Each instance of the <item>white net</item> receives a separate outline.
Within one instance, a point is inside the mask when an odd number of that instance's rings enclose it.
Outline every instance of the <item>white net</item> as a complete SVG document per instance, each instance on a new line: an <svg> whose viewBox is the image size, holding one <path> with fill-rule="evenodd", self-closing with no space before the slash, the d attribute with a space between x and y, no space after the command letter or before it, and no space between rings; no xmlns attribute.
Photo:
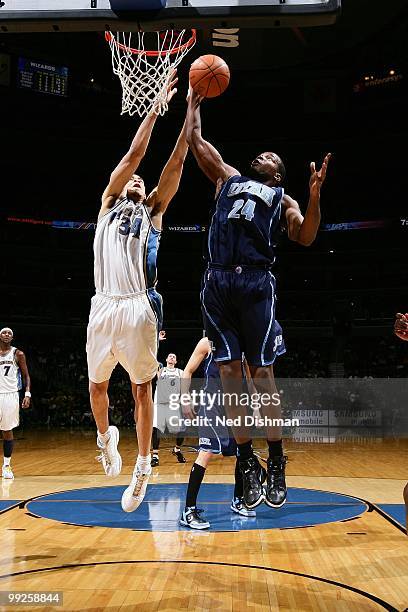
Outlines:
<svg viewBox="0 0 408 612"><path fill-rule="evenodd" d="M141 117L152 111L162 116L168 109L167 98L167 91L175 69L195 43L195 31L188 33L184 30L180 31L169 30L160 32L128 32L106 33L106 38L111 48L113 72L119 77L122 87L122 114L127 113L132 116L137 113Z"/></svg>

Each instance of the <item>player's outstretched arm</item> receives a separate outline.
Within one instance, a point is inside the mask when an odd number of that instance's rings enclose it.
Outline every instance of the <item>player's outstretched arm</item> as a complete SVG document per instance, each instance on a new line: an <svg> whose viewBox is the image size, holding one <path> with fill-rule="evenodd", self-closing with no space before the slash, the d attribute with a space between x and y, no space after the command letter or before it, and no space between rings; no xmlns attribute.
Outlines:
<svg viewBox="0 0 408 612"><path fill-rule="evenodd" d="M125 186L137 169L146 152L157 116L153 113L145 117L140 125L132 142L128 151L111 174L109 183L102 196L102 207L100 213L101 215L106 210L113 206Z"/></svg>
<svg viewBox="0 0 408 612"><path fill-rule="evenodd" d="M181 395L188 394L190 389L192 376L210 352L211 346L208 338L202 338L197 344L182 374L181 381ZM184 417L193 418L194 414L191 406L182 405Z"/></svg>
<svg viewBox="0 0 408 612"><path fill-rule="evenodd" d="M158 185L149 195L146 202L147 206L151 208L151 217L154 224L157 229L161 229L161 219L167 208L177 191L179 186L185 160L188 150L188 145L186 139L186 122L184 124L172 153L161 174Z"/></svg>
<svg viewBox="0 0 408 612"><path fill-rule="evenodd" d="M152 132L158 115L152 110L144 119L140 125L132 142L128 151L111 174L109 183L102 196L102 206L100 215L113 205L123 190L126 184L138 168L147 150ZM167 101L169 102L177 90L175 88L177 78L175 77L172 81L169 86Z"/></svg>
<svg viewBox="0 0 408 612"><path fill-rule="evenodd" d="M25 392L30 393L31 385L31 381L28 369L24 352L20 350L16 350L16 360L19 367L21 371L23 382ZM30 404L30 396L25 396L22 403L22 408L29 408Z"/></svg>
<svg viewBox="0 0 408 612"><path fill-rule="evenodd" d="M309 200L306 212L304 216L301 213L298 203L292 198L286 194L283 197L283 206L284 206L289 238L305 246L310 246L315 240L321 219L320 204L320 193L321 187L326 177L326 173L331 154L326 155L320 170L316 172L315 162L311 162L310 166L311 174L309 184Z"/></svg>
<svg viewBox="0 0 408 612"><path fill-rule="evenodd" d="M237 170L224 162L219 152L210 143L203 139L201 131L201 121L200 106L202 99L194 90L190 90L188 98L188 102L186 122L187 130L187 142L199 166L206 176L215 184L226 181L229 177L240 174Z"/></svg>
<svg viewBox="0 0 408 612"><path fill-rule="evenodd" d="M190 358L183 371L182 388L183 392L183 381L185 381L185 385L184 392L188 392L190 388L191 380L193 374L198 368L202 362L208 355L211 349L211 346L208 338L204 337L197 344Z"/></svg>

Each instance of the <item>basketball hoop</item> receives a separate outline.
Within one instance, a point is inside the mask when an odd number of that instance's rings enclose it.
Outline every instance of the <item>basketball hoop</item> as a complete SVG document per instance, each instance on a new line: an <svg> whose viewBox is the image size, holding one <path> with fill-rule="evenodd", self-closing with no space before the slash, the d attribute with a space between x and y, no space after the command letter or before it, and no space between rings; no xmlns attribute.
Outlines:
<svg viewBox="0 0 408 612"><path fill-rule="evenodd" d="M196 42L196 31L191 29L191 36L184 30L179 31L168 30L159 32L105 32L105 37L111 48L113 72L119 77L122 87L122 114L128 113L131 117L136 113L141 117L151 112L162 115L168 110L167 97L167 91L172 79L173 72L188 52Z"/></svg>

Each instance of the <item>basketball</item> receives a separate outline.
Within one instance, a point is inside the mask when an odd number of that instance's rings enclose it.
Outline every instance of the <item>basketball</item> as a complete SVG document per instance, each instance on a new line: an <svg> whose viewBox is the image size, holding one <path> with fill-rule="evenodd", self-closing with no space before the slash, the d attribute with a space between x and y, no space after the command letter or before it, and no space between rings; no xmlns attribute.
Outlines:
<svg viewBox="0 0 408 612"><path fill-rule="evenodd" d="M190 83L195 92L206 98L212 98L220 95L227 89L230 79L230 71L228 66L223 59L215 55L204 55L195 60L190 69L189 76Z"/></svg>

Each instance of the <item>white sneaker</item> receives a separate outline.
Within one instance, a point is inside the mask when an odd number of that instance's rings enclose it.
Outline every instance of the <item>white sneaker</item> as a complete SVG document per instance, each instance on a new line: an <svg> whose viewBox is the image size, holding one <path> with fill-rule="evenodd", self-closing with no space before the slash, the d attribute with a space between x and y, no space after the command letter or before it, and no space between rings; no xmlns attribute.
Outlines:
<svg viewBox="0 0 408 612"><path fill-rule="evenodd" d="M120 474L122 466L122 459L118 451L119 432L116 426L109 426L108 430L110 437L106 444L100 441L97 434L97 447L101 450L101 454L96 457L97 461L101 462L103 466L106 475L110 477L115 477Z"/></svg>
<svg viewBox="0 0 408 612"><path fill-rule="evenodd" d="M122 496L121 503L122 509L126 512L132 512L138 508L145 496L149 478L152 472L150 467L148 472L144 474L139 471L139 468L135 467L130 485L125 490Z"/></svg>
<svg viewBox="0 0 408 612"><path fill-rule="evenodd" d="M7 479L14 479L14 475L12 471L11 466L7 466L3 465L2 468L2 478Z"/></svg>

